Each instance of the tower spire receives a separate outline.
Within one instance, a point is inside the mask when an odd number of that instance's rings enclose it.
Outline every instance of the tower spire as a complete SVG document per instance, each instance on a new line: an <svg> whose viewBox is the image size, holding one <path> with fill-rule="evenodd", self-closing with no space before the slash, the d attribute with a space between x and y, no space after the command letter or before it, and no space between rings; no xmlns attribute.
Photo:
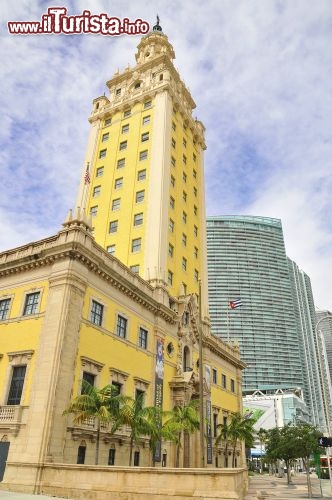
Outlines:
<svg viewBox="0 0 332 500"><path fill-rule="evenodd" d="M160 23L160 19L158 13L157 15L157 21L156 23L153 27L153 31L157 31L162 32L162 28L159 23Z"/></svg>

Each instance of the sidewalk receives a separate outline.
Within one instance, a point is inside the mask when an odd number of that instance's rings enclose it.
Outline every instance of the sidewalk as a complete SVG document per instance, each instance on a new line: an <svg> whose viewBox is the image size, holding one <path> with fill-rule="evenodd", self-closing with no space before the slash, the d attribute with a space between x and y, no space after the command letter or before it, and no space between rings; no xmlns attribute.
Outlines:
<svg viewBox="0 0 332 500"><path fill-rule="evenodd" d="M295 476L292 476L292 483L288 486L286 476L282 478L263 474L265 475L257 475L249 477L249 488L244 500L261 500L265 499L278 500L288 500L292 499L303 500L308 498L307 481L305 474L299 474ZM315 474L311 474L312 498L322 498L332 500L330 481L325 479L320 482Z"/></svg>

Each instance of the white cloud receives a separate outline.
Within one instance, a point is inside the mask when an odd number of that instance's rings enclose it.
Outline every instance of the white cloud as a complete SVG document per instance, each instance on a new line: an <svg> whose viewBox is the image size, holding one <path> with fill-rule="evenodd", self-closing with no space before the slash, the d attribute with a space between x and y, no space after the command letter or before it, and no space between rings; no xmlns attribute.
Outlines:
<svg viewBox="0 0 332 500"><path fill-rule="evenodd" d="M317 305L332 309L331 270L332 223L331 210L331 76L332 71L331 34L332 9L329 0L295 0L291 2L248 0L167 1L146 2L78 0L65 3L70 14L79 14L84 9L132 19L141 18L153 24L157 13L177 55L175 63L198 105L194 112L207 128L206 177L208 214L250 214L282 218L287 254L311 277ZM74 205L84 156L89 126L87 119L90 112L92 99L106 91L105 83L117 69L134 63L134 54L139 37L122 36L115 38L89 35L69 36L11 36L3 30L0 48L2 65L0 102L2 115L0 162L3 186L0 202L0 248L5 249L55 232L65 218L68 208ZM51 4L38 0L7 4L2 16L2 25L9 20L38 20Z"/></svg>

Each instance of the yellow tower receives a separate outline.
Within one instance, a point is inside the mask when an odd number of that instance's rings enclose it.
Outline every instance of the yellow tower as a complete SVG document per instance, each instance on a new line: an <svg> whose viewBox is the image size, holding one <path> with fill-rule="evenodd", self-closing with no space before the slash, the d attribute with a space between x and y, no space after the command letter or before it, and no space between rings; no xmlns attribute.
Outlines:
<svg viewBox="0 0 332 500"><path fill-rule="evenodd" d="M91 128L77 205L83 207L91 217L96 241L130 268L151 283L163 281L168 285L170 293L175 296L199 293L199 278L206 275L206 252L203 153L205 149L204 126L192 116L195 103L173 64L174 50L159 24L159 19L152 31L140 41L136 55L136 65L114 75L107 83L109 95L95 98L90 118ZM202 316L207 315L207 283L202 279Z"/></svg>

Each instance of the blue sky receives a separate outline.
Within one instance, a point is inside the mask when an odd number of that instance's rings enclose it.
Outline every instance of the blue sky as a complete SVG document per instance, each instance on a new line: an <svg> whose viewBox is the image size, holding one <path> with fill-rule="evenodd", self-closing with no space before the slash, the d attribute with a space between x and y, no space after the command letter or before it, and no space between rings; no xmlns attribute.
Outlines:
<svg viewBox="0 0 332 500"><path fill-rule="evenodd" d="M132 20L140 18L154 24L156 13L176 52L175 64L197 104L194 114L206 125L207 150L205 156L207 215L244 214L274 217L282 219L287 254L311 277L316 307L332 309L332 16L331 0L235 0L177 1L171 0L141 1L73 0L63 3L70 15L79 15L84 9ZM74 206L86 148L92 100L106 91L105 83L117 71L135 63L134 55L140 36L104 37L100 35L20 36L8 35L6 21L37 20L54 4L36 0L8 1L1 5L0 82L1 125L0 130L0 164L2 179L0 203L0 251L51 235L58 231L69 208Z"/></svg>

